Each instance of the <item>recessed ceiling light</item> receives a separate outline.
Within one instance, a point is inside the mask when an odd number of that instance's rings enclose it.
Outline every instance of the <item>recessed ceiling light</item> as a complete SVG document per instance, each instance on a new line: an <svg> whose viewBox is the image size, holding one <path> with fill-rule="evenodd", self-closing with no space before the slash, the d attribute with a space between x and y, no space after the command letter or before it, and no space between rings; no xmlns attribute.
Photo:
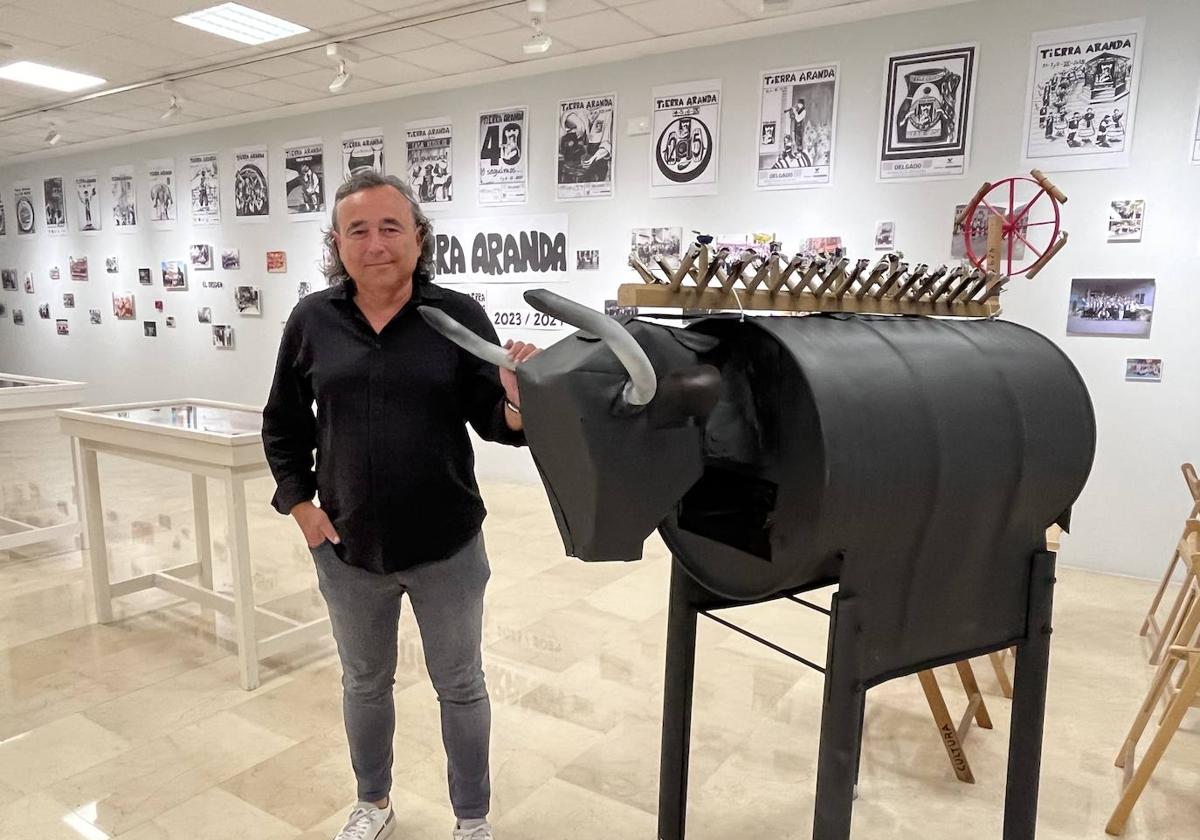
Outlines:
<svg viewBox="0 0 1200 840"><path fill-rule="evenodd" d="M67 92L71 92L104 84L104 79L55 67L27 61L20 61L0 67L0 78L36 86Z"/></svg>
<svg viewBox="0 0 1200 840"><path fill-rule="evenodd" d="M231 2L175 17L174 21L249 45L256 45L308 32L307 28L283 19Z"/></svg>

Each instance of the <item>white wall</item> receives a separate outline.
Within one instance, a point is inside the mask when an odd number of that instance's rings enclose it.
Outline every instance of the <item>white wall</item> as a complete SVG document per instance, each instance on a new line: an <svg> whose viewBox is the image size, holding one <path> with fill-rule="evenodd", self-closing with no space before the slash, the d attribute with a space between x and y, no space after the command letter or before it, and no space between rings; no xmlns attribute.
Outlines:
<svg viewBox="0 0 1200 840"><path fill-rule="evenodd" d="M631 276L623 267L631 226L674 225L717 232L773 230L789 249L805 236L841 234L853 255L869 255L875 220L895 218L898 244L910 258L931 262L949 261L949 223L955 203L967 201L981 181L1017 174L1030 31L1146 15L1146 49L1131 168L1055 175L1070 198L1064 213L1072 243L1036 281L1017 280L1004 297L1006 317L1028 324L1060 343L1075 361L1091 389L1099 421L1099 456L1089 485L1076 510L1075 533L1064 547L1063 562L1140 576L1158 576L1189 506L1177 466L1199 456L1194 442L1200 409L1199 338L1191 323L1200 295L1191 265L1198 255L1200 168L1188 166L1185 155L1200 76L1194 33L1200 31L1200 5L1192 0L1015 0L978 3L672 54L204 133L2 168L0 183L10 214L10 234L0 240L0 265L34 271L38 294L0 292L0 301L25 309L26 327L0 320L0 370L85 380L91 384L90 400L107 402L189 395L262 404L269 383L280 326L295 299L297 280L319 281L319 226L290 222L277 210L266 226L231 222L228 158L222 188L227 222L218 228L195 228L182 219L176 231L121 236L108 227L98 238L38 236L22 242L11 232L12 183L86 170L133 162L138 168L143 215L147 206L144 162L172 155L181 174L188 154L266 142L271 151L272 207L283 208L281 142L319 134L333 150L342 130L382 124L393 171L399 169L404 122L449 114L456 124L454 216L475 216L471 159L476 111L493 105L524 104L532 107L531 200L526 207L495 210L497 214L569 213L572 248L600 247L602 272L574 275L565 291L595 306ZM648 199L648 137L619 138L616 199L602 202L556 203L553 186L556 102L571 95L617 91L619 129L628 117L647 115L650 85L715 77L725 80L720 194L709 198ZM981 43L972 160L966 179L914 184L877 184L873 173L884 55L889 51L968 40ZM763 69L832 60L843 64L834 185L827 189L770 193L753 190L757 74ZM1071 276L1153 276L1158 280L1158 299L1151 340L1065 337L1066 302ZM241 272L191 273L188 293L164 293L157 273L160 259L184 258L192 241L242 249ZM1140 244L1107 245L1104 240L1108 200L1127 196L1147 199L1147 226ZM529 480L532 474L525 454L486 446L479 456L481 473ZM1125 356L1161 356L1166 360L1163 384L1124 383ZM197 305L212 305L215 321L237 325L236 352L212 350L208 328L195 322ZM261 319L240 318L233 312L232 285L252 283L264 289L265 311ZM144 339L141 323L158 297L180 325ZM137 294L138 321L117 323L111 315L111 292L120 288ZM82 251L90 257L92 279L86 284L69 281L66 257ZM61 338L35 311L39 302L50 301L54 317L70 317L72 335ZM276 248L288 250L289 274L266 275L263 252ZM138 286L137 267L154 267L156 287ZM119 280L104 273L104 256L120 257ZM77 308L68 314L60 304L63 290L76 293ZM89 307L104 310L103 326L87 325ZM226 282L220 292L198 288L209 277ZM49 266L60 265L63 280L49 281Z"/></svg>

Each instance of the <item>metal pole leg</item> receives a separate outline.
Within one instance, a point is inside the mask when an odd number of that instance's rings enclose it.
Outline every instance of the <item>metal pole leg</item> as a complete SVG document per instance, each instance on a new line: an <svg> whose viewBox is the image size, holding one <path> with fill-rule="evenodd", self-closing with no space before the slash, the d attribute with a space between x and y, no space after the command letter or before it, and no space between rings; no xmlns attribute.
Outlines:
<svg viewBox="0 0 1200 840"><path fill-rule="evenodd" d="M1042 551L1033 556L1030 583L1027 638L1016 648L1016 656L1003 836L1004 840L1031 840L1035 838L1052 621L1055 557L1053 553Z"/></svg>
<svg viewBox="0 0 1200 840"><path fill-rule="evenodd" d="M663 840L683 840L685 833L691 717L694 681L696 632L698 611L694 596L697 586L673 557L668 618L660 774L658 839Z"/></svg>
<svg viewBox="0 0 1200 840"><path fill-rule="evenodd" d="M242 686L245 690L253 690L260 685L256 627L256 616L249 548L244 480L228 472L226 476L226 500L230 555L234 594L237 644Z"/></svg>
<svg viewBox="0 0 1200 840"><path fill-rule="evenodd" d="M861 744L865 691L858 679L857 668L859 628L857 624L855 604L852 599L840 599L835 594L831 616L831 632L829 637L818 763L813 840L849 840Z"/></svg>

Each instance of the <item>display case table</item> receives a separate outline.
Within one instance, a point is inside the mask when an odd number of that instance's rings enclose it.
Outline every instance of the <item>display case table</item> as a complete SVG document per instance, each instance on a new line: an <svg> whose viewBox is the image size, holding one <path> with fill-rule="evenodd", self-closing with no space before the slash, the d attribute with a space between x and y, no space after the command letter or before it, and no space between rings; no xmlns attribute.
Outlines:
<svg viewBox="0 0 1200 840"><path fill-rule="evenodd" d="M86 384L79 382L0 373L0 423L53 417L58 408L79 405ZM80 533L80 524L77 516L66 522L48 526L37 526L0 515L0 552L42 542L75 536ZM77 511L79 507L78 480L78 458L76 447L72 445L72 485Z"/></svg>
<svg viewBox="0 0 1200 840"><path fill-rule="evenodd" d="M255 605L246 510L245 481L269 474L261 439L262 411L251 406L195 399L59 410L60 429L76 441L81 455L91 581L98 623L112 621L112 598L156 587L234 618L242 688L251 690L259 686L259 661L329 633L328 617L303 623ZM104 533L97 453L102 453L184 471L191 475L197 551L195 562L118 581L111 580ZM207 488L208 478L224 481L233 587L232 597L213 588L211 535Z"/></svg>

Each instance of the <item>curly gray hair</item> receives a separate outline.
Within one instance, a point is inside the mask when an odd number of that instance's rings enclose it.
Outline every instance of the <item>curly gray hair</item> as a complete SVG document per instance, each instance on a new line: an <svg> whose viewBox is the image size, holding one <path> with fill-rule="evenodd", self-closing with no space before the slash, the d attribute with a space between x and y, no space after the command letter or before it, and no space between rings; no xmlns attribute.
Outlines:
<svg viewBox="0 0 1200 840"><path fill-rule="evenodd" d="M324 231L325 254L322 269L328 284L332 286L350 279L339 253L334 235L337 228L337 215L339 202L348 196L364 190L385 186L393 187L408 201L412 209L415 225L421 241L421 253L413 274L414 281L423 282L431 281L434 276L433 264L434 240L432 223L422 210L411 188L396 176L380 174L372 169L363 169L354 173L336 192L332 210L330 226Z"/></svg>

